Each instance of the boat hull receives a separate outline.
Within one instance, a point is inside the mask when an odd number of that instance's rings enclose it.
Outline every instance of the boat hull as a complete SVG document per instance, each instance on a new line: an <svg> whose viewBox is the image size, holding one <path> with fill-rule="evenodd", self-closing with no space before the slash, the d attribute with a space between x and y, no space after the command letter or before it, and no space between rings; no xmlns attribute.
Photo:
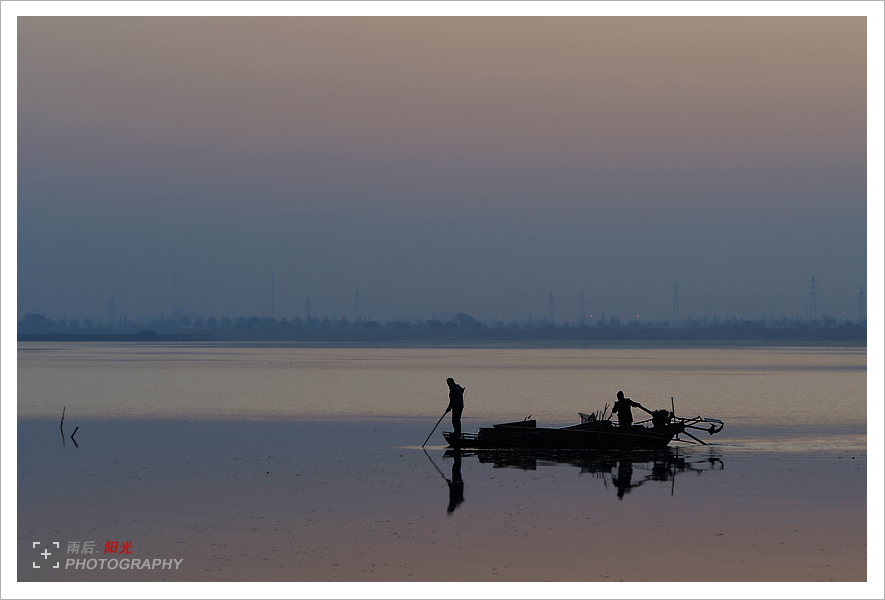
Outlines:
<svg viewBox="0 0 885 600"><path fill-rule="evenodd" d="M550 449L653 449L666 447L674 437L682 431L682 426L679 422L656 427L648 427L640 425L621 427L607 421L600 421L562 428L538 428L533 421L525 421L482 428L475 434L463 434L459 437L452 432L443 432L445 439L452 447L467 449L535 448Z"/></svg>

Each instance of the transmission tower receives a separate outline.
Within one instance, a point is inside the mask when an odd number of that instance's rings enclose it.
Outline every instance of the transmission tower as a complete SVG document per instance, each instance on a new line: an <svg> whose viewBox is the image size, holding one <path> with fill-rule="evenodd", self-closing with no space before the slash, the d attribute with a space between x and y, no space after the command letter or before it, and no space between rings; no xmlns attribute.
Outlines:
<svg viewBox="0 0 885 600"><path fill-rule="evenodd" d="M548 313L551 325L555 325L554 313L555 303L553 293L551 292L549 297L548 306Z"/></svg>
<svg viewBox="0 0 885 600"><path fill-rule="evenodd" d="M817 310L816 287L816 280L815 276L811 276L811 279L809 287L809 299L808 314L809 320L813 321L817 319Z"/></svg>
<svg viewBox="0 0 885 600"><path fill-rule="evenodd" d="M582 289L579 296L579 324L583 327L586 323L586 299L585 294L583 289Z"/></svg>
<svg viewBox="0 0 885 600"><path fill-rule="evenodd" d="M270 317L273 318L274 316L274 287L275 273L271 271L270 281L271 285L270 310Z"/></svg>
<svg viewBox="0 0 885 600"><path fill-rule="evenodd" d="M857 297L857 317L859 321L864 321L866 318L866 300L864 290L862 285Z"/></svg>
<svg viewBox="0 0 885 600"><path fill-rule="evenodd" d="M672 326L675 327L677 326L680 320L679 297L679 284L675 282L673 286L672 299L673 304L672 317Z"/></svg>
<svg viewBox="0 0 885 600"><path fill-rule="evenodd" d="M107 319L108 327L113 327L114 325L116 311L115 308L115 295L112 294L109 300L107 310Z"/></svg>
<svg viewBox="0 0 885 600"><path fill-rule="evenodd" d="M360 294L358 289L355 294L355 304L354 321L360 321L361 317L360 316Z"/></svg>

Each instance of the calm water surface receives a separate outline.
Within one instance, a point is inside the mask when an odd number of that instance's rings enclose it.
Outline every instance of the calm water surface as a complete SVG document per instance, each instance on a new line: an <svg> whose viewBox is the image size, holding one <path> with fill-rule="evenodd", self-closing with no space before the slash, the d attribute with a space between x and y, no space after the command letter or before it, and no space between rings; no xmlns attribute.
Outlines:
<svg viewBox="0 0 885 600"><path fill-rule="evenodd" d="M20 418L60 418L63 408L82 418L135 418L333 420L422 418L434 424L447 405L446 377L450 376L466 387L464 429L532 416L542 424L554 426L578 423L578 412L593 412L613 403L618 389L648 408L669 408L673 397L678 415L717 417L728 424L715 441L742 446L865 449L866 421L866 349L775 348L623 349L563 349L254 347L106 344L19 344L18 413Z"/></svg>
<svg viewBox="0 0 885 600"><path fill-rule="evenodd" d="M660 349L341 348L198 345L20 344L18 376L18 572L20 581L474 581L628 581L866 581L866 354L864 349L756 348ZM577 423L577 412L601 410L620 390L649 408L669 407L673 397L678 415L722 418L726 428L705 446L681 444L665 455L589 454L447 453L439 428L424 451L420 446L447 405L446 376L467 387L464 430L532 415L542 425ZM136 557L183 557L185 568L177 572L33 569L33 541L131 540ZM59 421L64 407L66 437L60 436Z"/></svg>

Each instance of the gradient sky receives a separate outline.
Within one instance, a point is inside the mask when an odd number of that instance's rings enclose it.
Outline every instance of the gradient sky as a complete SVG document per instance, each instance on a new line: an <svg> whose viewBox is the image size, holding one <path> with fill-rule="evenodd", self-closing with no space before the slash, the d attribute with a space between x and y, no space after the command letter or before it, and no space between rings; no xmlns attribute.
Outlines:
<svg viewBox="0 0 885 600"><path fill-rule="evenodd" d="M54 318L103 319L112 294L119 314L168 316L174 307L203 316L303 316L308 295L314 316L354 318L357 290L363 318L426 319L435 313L465 312L477 318L543 319L552 292L557 322L576 321L582 289L589 314L654 320L671 318L673 285L678 282L681 316L806 316L811 276L816 278L818 315L857 318L857 293L867 286L867 43L864 17L335 17L20 17L18 21L18 293L18 317L33 311Z"/></svg>

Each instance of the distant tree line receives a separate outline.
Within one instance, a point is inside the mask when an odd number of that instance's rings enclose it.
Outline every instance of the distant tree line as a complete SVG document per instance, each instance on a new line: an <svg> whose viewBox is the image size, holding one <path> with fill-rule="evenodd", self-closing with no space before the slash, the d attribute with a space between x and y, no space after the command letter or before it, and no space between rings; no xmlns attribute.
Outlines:
<svg viewBox="0 0 885 600"><path fill-rule="evenodd" d="M137 335L139 339L149 340L161 336L181 336L173 339L333 341L512 340L561 340L566 341L621 340L626 341L711 340L784 341L866 341L866 324L827 317L815 320L790 318L770 319L687 319L678 323L631 320L624 323L617 318L594 319L592 324L552 323L544 319L536 321L482 321L462 312L446 320L433 319L409 322L398 320L379 321L358 319L303 317L277 319L269 317L203 318L187 316L165 317L138 323L124 318L112 324L89 319L56 321L40 314L28 313L18 323L19 340L100 338L104 336Z"/></svg>

